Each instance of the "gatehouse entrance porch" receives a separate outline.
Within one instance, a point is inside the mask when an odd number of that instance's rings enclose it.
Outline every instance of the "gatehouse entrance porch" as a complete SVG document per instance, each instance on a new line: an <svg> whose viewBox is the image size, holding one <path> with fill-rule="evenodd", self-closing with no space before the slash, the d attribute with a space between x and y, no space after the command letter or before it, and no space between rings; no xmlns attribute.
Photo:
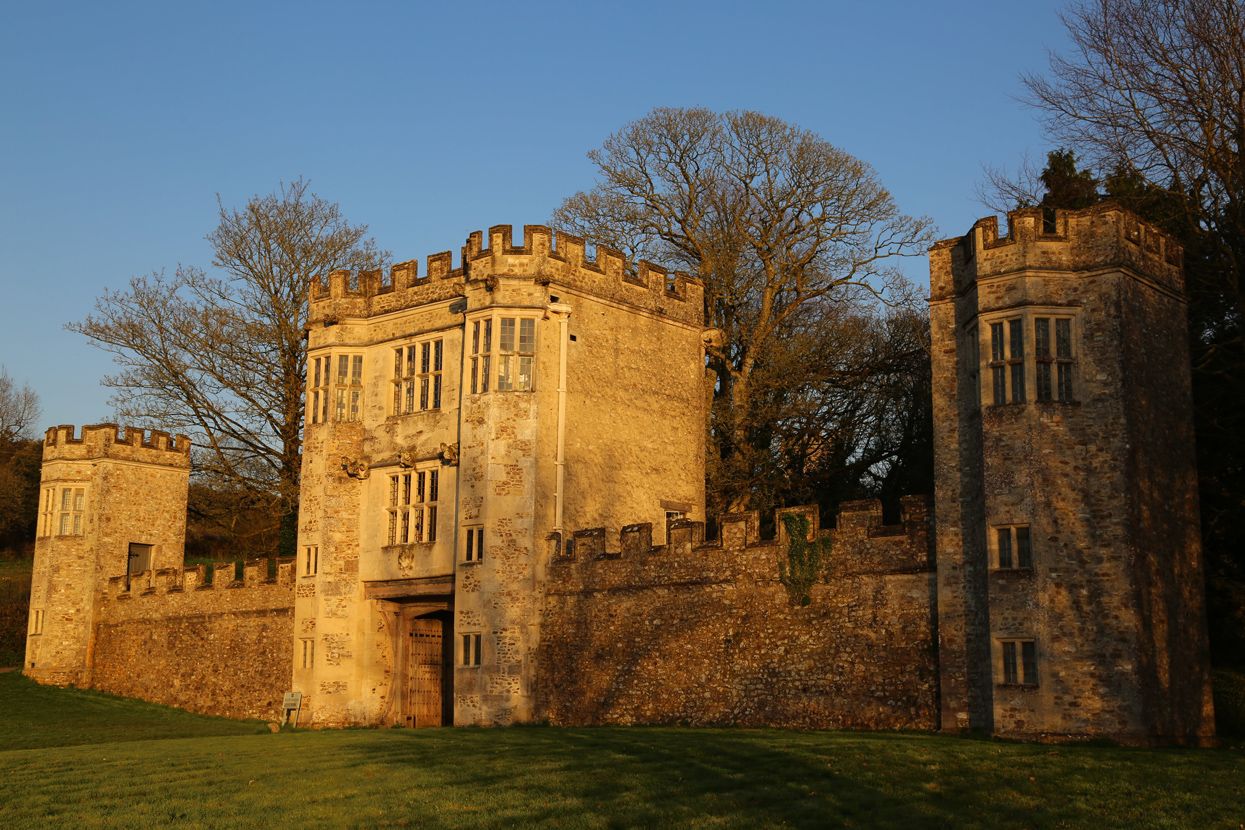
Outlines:
<svg viewBox="0 0 1245 830"><path fill-rule="evenodd" d="M384 629L388 631L392 670L383 722L392 725L414 727L451 726L454 720L453 575L398 580L364 582L365 597L377 601L376 609L382 617Z"/></svg>

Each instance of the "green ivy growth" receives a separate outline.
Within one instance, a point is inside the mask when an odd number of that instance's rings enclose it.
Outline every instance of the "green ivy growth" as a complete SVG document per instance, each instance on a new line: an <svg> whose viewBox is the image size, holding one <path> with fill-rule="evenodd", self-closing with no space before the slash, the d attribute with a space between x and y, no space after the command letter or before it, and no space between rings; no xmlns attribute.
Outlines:
<svg viewBox="0 0 1245 830"><path fill-rule="evenodd" d="M779 579L786 589L792 603L804 606L811 604L811 589L821 575L823 559L827 558L830 539L823 537L808 542L809 521L805 515L794 513L781 516L789 538L787 562L779 561Z"/></svg>

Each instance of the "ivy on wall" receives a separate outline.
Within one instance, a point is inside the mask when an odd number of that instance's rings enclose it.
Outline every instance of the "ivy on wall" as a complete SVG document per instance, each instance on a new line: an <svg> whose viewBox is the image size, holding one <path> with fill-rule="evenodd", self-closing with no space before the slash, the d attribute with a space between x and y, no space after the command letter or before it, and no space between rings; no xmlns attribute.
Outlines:
<svg viewBox="0 0 1245 830"><path fill-rule="evenodd" d="M823 562L828 556L830 540L824 537L809 541L809 522L806 516L794 512L781 516L789 538L786 561L779 560L779 579L787 591L792 605L808 606L811 602L811 589L820 577L823 569Z"/></svg>

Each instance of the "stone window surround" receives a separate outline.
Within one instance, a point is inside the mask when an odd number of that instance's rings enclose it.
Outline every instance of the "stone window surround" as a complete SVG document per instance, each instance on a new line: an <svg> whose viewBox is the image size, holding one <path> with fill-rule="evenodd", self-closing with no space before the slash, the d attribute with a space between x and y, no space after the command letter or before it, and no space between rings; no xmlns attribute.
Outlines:
<svg viewBox="0 0 1245 830"><path fill-rule="evenodd" d="M496 392L530 392L535 390L534 378L539 328L535 323L542 318L542 312L524 308L491 308L486 311L469 317L465 322L466 351L467 355L463 381L469 394L474 395ZM503 349L503 321L513 321L512 341L509 349ZM531 338L524 348L523 328L527 321L531 321ZM507 377L510 385L507 389L501 386ZM525 360L528 367L526 374L522 371Z"/></svg>
<svg viewBox="0 0 1245 830"><path fill-rule="evenodd" d="M443 397L443 372L446 354L443 331L411 338L395 344L389 349L395 356L394 375L390 378L393 392L389 410L390 417L401 417L422 412L440 410ZM429 370L423 371L423 350L428 349ZM400 370L397 361L402 361Z"/></svg>
<svg viewBox="0 0 1245 830"><path fill-rule="evenodd" d="M44 629L45 615L45 610L41 608L31 608L31 623L29 632L29 636L34 636L41 635Z"/></svg>
<svg viewBox="0 0 1245 830"><path fill-rule="evenodd" d="M1037 639L1032 636L1012 636L996 636L992 638L992 657L994 685L998 687L1026 689L1034 689L1039 687L1041 674L1038 668L1039 664L1040 654L1036 646ZM1013 668L1016 674L1016 680L1007 681L1007 670L1005 651L1008 644L1012 644L1015 650L1012 655L1015 662ZM1027 670L1030 664L1024 657L1024 644L1032 645L1032 677Z"/></svg>
<svg viewBox="0 0 1245 830"><path fill-rule="evenodd" d="M1022 406L1033 403L1063 405L1074 404L1080 399L1080 362L1082 334L1080 320L1082 310L1081 306L1064 306L1023 304L980 313L975 320L966 326L966 336L975 352L970 352L969 360L976 362L976 375L980 405L984 408L999 406ZM1066 319L1071 320L1071 400L1059 400L1056 380L1053 400L1038 401L1038 381L1035 318ZM1020 364L1023 368L1024 398L1020 401L1013 401L1013 373L1008 368L1004 373L1007 401L999 404L994 401L992 377L991 324L1002 323L1007 343L1006 358L1012 354L1010 326L1006 324L1013 319L1021 319L1023 357ZM1005 360L1002 365L1010 367L1010 361ZM1052 323L1052 349L1054 340L1054 332Z"/></svg>
<svg viewBox="0 0 1245 830"><path fill-rule="evenodd" d="M1033 534L1031 525L1026 522L1006 522L995 524L988 524L987 543L992 571L1015 572L1030 572L1034 570ZM1009 567L1001 564L999 545L999 531L1009 531L1011 540L1011 557L1012 563ZM1028 541L1027 564L1022 564L1020 539L1019 528L1028 531L1027 537Z"/></svg>
<svg viewBox="0 0 1245 830"><path fill-rule="evenodd" d="M67 482L50 482L44 488L44 505L40 515L40 537L84 536L86 531L86 505L90 496L88 483L83 481L69 481ZM68 522L69 531L62 533L61 527ZM66 508L66 495L69 500Z"/></svg>
<svg viewBox="0 0 1245 830"><path fill-rule="evenodd" d="M420 463L411 468L405 468L387 475L383 503L385 507L387 526L384 548L398 548L412 545L436 543L437 539L437 523L439 519L440 472L441 463L435 461ZM421 475L424 479L424 488L421 501L419 482Z"/></svg>
<svg viewBox="0 0 1245 830"><path fill-rule="evenodd" d="M334 409L335 419L340 422L355 422L361 420L363 404L363 354L359 352L334 352L332 362L334 369Z"/></svg>
<svg viewBox="0 0 1245 830"><path fill-rule="evenodd" d="M365 369L363 352L357 349L326 349L315 354L308 354L305 422L309 425L327 423L331 421L348 422L361 420L364 403L363 392L363 378ZM343 376L340 371L342 357L347 360L347 373Z"/></svg>
<svg viewBox="0 0 1245 830"><path fill-rule="evenodd" d="M473 565L482 562L484 554L484 525L463 526L464 545L462 563Z"/></svg>
<svg viewBox="0 0 1245 830"><path fill-rule="evenodd" d="M315 647L315 637L308 638L300 638L301 648L301 668L306 669L310 669L314 668Z"/></svg>
<svg viewBox="0 0 1245 830"><path fill-rule="evenodd" d="M482 661L482 645L483 641L482 632L476 631L461 632L459 640L459 658L458 665L462 668L480 668Z"/></svg>
<svg viewBox="0 0 1245 830"><path fill-rule="evenodd" d="M306 578L317 576L318 570L318 545L307 545L303 547L302 564L300 576Z"/></svg>

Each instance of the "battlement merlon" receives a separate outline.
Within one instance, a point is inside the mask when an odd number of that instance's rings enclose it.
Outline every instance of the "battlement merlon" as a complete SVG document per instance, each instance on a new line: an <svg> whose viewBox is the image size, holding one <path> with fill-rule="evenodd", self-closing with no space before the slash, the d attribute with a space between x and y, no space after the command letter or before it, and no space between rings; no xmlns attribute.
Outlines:
<svg viewBox="0 0 1245 830"><path fill-rule="evenodd" d="M84 425L77 436L73 425L60 425L46 430L43 451L43 463L58 460L89 460L107 458L186 469L190 467L190 439L183 435L174 435L158 430L147 431L133 427L122 429L115 424Z"/></svg>
<svg viewBox="0 0 1245 830"><path fill-rule="evenodd" d="M270 586L294 586L296 579L294 558L278 558L274 561L266 558L241 561L242 579L235 578L239 563L235 561L216 562L209 566L202 564L180 568L167 568L109 577L105 599L111 599L182 593L207 592Z"/></svg>
<svg viewBox="0 0 1245 830"><path fill-rule="evenodd" d="M523 226L523 245L513 245L511 226L492 226L486 235L478 230L468 236L456 268L450 251L428 256L426 276L420 276L416 259L393 265L388 282L379 271L336 271L329 274L327 284L318 279L311 283L309 324L372 316L449 299L465 294L467 283L499 277L528 278L563 286L595 296L632 305L694 325L703 325L703 284L698 278L644 261L638 262L633 273L627 270L624 256L614 249L597 245L593 258L588 256L584 239L537 225Z"/></svg>
<svg viewBox="0 0 1245 830"><path fill-rule="evenodd" d="M1024 271L1085 272L1114 268L1124 269L1178 296L1184 296L1181 246L1174 238L1116 204L1107 202L1084 209L1046 211L1041 208L1019 209L1008 214L1007 235L999 237L997 216L979 219L965 236L939 241L930 251L931 302L946 300L962 295L978 280Z"/></svg>
<svg viewBox="0 0 1245 830"><path fill-rule="evenodd" d="M927 495L901 496L901 523L893 525L883 524L883 504L876 499L843 502L839 507L834 529L823 529L820 525L817 505L807 505L779 508L774 513L775 538L763 540L760 535L760 513L755 511L726 514L719 519L720 533L716 540L705 539L704 523L685 519L669 520L666 531L667 546L652 545L652 523L640 523L623 526L620 530L617 549L611 552L605 527L574 530L569 536L573 543L560 548L558 560L564 563L571 560L589 561L633 558L646 555L677 555L709 550L740 551L750 548L786 547L789 538L784 517L792 514L801 516L807 521L810 540L825 535L842 540L853 539L907 540L921 547L928 546L931 501Z"/></svg>

